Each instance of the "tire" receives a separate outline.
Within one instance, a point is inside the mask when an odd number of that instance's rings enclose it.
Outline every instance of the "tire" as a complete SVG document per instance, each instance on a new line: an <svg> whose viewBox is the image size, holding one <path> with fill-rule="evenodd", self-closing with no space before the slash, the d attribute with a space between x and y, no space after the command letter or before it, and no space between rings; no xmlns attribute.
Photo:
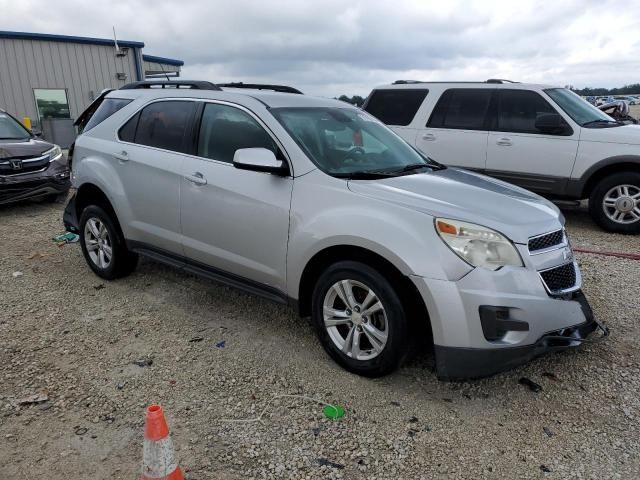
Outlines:
<svg viewBox="0 0 640 480"><path fill-rule="evenodd" d="M635 234L640 233L640 172L625 171L612 174L602 179L594 188L589 198L589 212L596 223L606 231L624 234Z"/></svg>
<svg viewBox="0 0 640 480"><path fill-rule="evenodd" d="M90 205L83 210L80 219L79 226L80 243L86 262L96 275L107 280L112 280L129 275L137 266L138 256L128 250L121 231L114 218L100 206Z"/></svg>
<svg viewBox="0 0 640 480"><path fill-rule="evenodd" d="M312 297L312 322L322 345L328 354L341 366L350 372L369 377L378 377L388 374L400 366L410 351L408 319L399 295L394 289L389 280L376 270L362 263L353 261L341 261L330 266L317 280ZM338 321L340 325L327 327L325 323L325 306L334 310L335 316L331 317L327 314L327 319ZM350 285L353 293L351 301L344 293L343 285ZM372 307L376 308L380 303L383 309L371 312ZM367 300L367 291L374 295ZM357 342L357 348L353 348L354 338ZM342 298L347 298L348 305Z"/></svg>

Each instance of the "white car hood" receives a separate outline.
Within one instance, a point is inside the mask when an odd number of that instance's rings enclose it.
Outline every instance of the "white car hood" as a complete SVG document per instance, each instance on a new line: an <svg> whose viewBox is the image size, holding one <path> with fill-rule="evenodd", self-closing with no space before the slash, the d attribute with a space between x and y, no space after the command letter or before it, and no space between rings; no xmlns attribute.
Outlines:
<svg viewBox="0 0 640 480"><path fill-rule="evenodd" d="M542 197L523 189L501 181L468 171L454 168L448 168L444 170L387 178L374 181L352 180L348 183L349 189L355 193L396 203L434 216L461 220L486 226L502 233L516 243L526 244L529 237L559 229L564 224L564 219L556 206Z"/></svg>
<svg viewBox="0 0 640 480"><path fill-rule="evenodd" d="M623 126L600 128L581 128L580 141L607 142L606 143L626 144L640 145L640 125L625 125Z"/></svg>

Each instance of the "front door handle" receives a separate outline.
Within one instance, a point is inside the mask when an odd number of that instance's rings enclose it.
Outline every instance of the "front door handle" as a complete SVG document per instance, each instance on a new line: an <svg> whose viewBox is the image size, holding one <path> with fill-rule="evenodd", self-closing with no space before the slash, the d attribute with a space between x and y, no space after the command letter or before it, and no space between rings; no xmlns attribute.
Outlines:
<svg viewBox="0 0 640 480"><path fill-rule="evenodd" d="M199 172L196 172L191 175L189 175L185 176L186 179L192 183L196 185L206 185L207 181L203 174Z"/></svg>
<svg viewBox="0 0 640 480"><path fill-rule="evenodd" d="M430 133L423 135L422 139L426 141L435 141L436 139L435 135Z"/></svg>
<svg viewBox="0 0 640 480"><path fill-rule="evenodd" d="M113 157L120 161L120 162L124 162L129 161L128 153L124 150L118 153L113 153Z"/></svg>
<svg viewBox="0 0 640 480"><path fill-rule="evenodd" d="M496 144L500 146L511 146L512 144L511 139L506 137L503 137L498 140L497 140Z"/></svg>

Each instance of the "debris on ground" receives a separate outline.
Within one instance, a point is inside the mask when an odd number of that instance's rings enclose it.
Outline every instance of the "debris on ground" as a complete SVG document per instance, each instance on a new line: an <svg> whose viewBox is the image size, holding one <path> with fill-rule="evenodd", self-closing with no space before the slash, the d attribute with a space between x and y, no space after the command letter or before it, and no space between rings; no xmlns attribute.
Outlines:
<svg viewBox="0 0 640 480"><path fill-rule="evenodd" d="M52 240L60 246L65 244L72 243L77 243L79 240L79 235L75 234L71 232L66 232L66 233L58 235L53 237Z"/></svg>
<svg viewBox="0 0 640 480"><path fill-rule="evenodd" d="M214 345L218 348L225 348L226 342L225 340L219 342Z"/></svg>
<svg viewBox="0 0 640 480"><path fill-rule="evenodd" d="M204 340L204 337L200 336L195 336L190 339L189 342L192 343L200 342Z"/></svg>
<svg viewBox="0 0 640 480"><path fill-rule="evenodd" d="M148 357L143 357L145 358L138 359L133 361L132 363L140 367L152 366L153 362L152 358Z"/></svg>
<svg viewBox="0 0 640 480"><path fill-rule="evenodd" d="M75 434L79 436L81 436L87 433L89 428L77 426L74 431Z"/></svg>
<svg viewBox="0 0 640 480"><path fill-rule="evenodd" d="M22 276L23 274L23 272L19 271L14 271L12 274L13 278L17 278Z"/></svg>
<svg viewBox="0 0 640 480"><path fill-rule="evenodd" d="M552 437L555 433L548 427L544 426L543 429L544 433L549 437Z"/></svg>
<svg viewBox="0 0 640 480"><path fill-rule="evenodd" d="M23 398L18 400L17 403L19 405L25 405L36 404L40 403L45 402L49 399L48 393L43 391Z"/></svg>
<svg viewBox="0 0 640 480"><path fill-rule="evenodd" d="M339 469L344 469L345 467L344 465L327 459L328 458L320 457L322 458L318 458L318 464L321 466L327 466Z"/></svg>
<svg viewBox="0 0 640 480"><path fill-rule="evenodd" d="M537 393L543 390L543 387L535 382L526 377L521 377L518 382L520 384L526 386L532 391Z"/></svg>
<svg viewBox="0 0 640 480"><path fill-rule="evenodd" d="M551 473L552 471L552 469L547 466L543 464L544 465L540 465L540 470L545 473Z"/></svg>

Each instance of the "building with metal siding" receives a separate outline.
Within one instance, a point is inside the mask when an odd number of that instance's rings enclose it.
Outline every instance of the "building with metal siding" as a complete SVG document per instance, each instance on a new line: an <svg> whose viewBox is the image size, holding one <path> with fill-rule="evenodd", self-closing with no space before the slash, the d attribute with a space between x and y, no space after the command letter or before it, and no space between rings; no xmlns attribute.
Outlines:
<svg viewBox="0 0 640 480"><path fill-rule="evenodd" d="M113 39L108 39L32 33L0 31L0 107L18 118L29 117L34 125L38 125L43 118L60 118L75 119L104 88L118 88L127 83L145 79L142 50L145 43L136 41L117 40L118 50ZM150 58L164 61L161 68L170 68L179 73L182 61L158 57Z"/></svg>
<svg viewBox="0 0 640 480"><path fill-rule="evenodd" d="M184 65L183 61L162 57L143 54L142 56L143 62L143 66L146 78L153 77L180 77L180 68Z"/></svg>

